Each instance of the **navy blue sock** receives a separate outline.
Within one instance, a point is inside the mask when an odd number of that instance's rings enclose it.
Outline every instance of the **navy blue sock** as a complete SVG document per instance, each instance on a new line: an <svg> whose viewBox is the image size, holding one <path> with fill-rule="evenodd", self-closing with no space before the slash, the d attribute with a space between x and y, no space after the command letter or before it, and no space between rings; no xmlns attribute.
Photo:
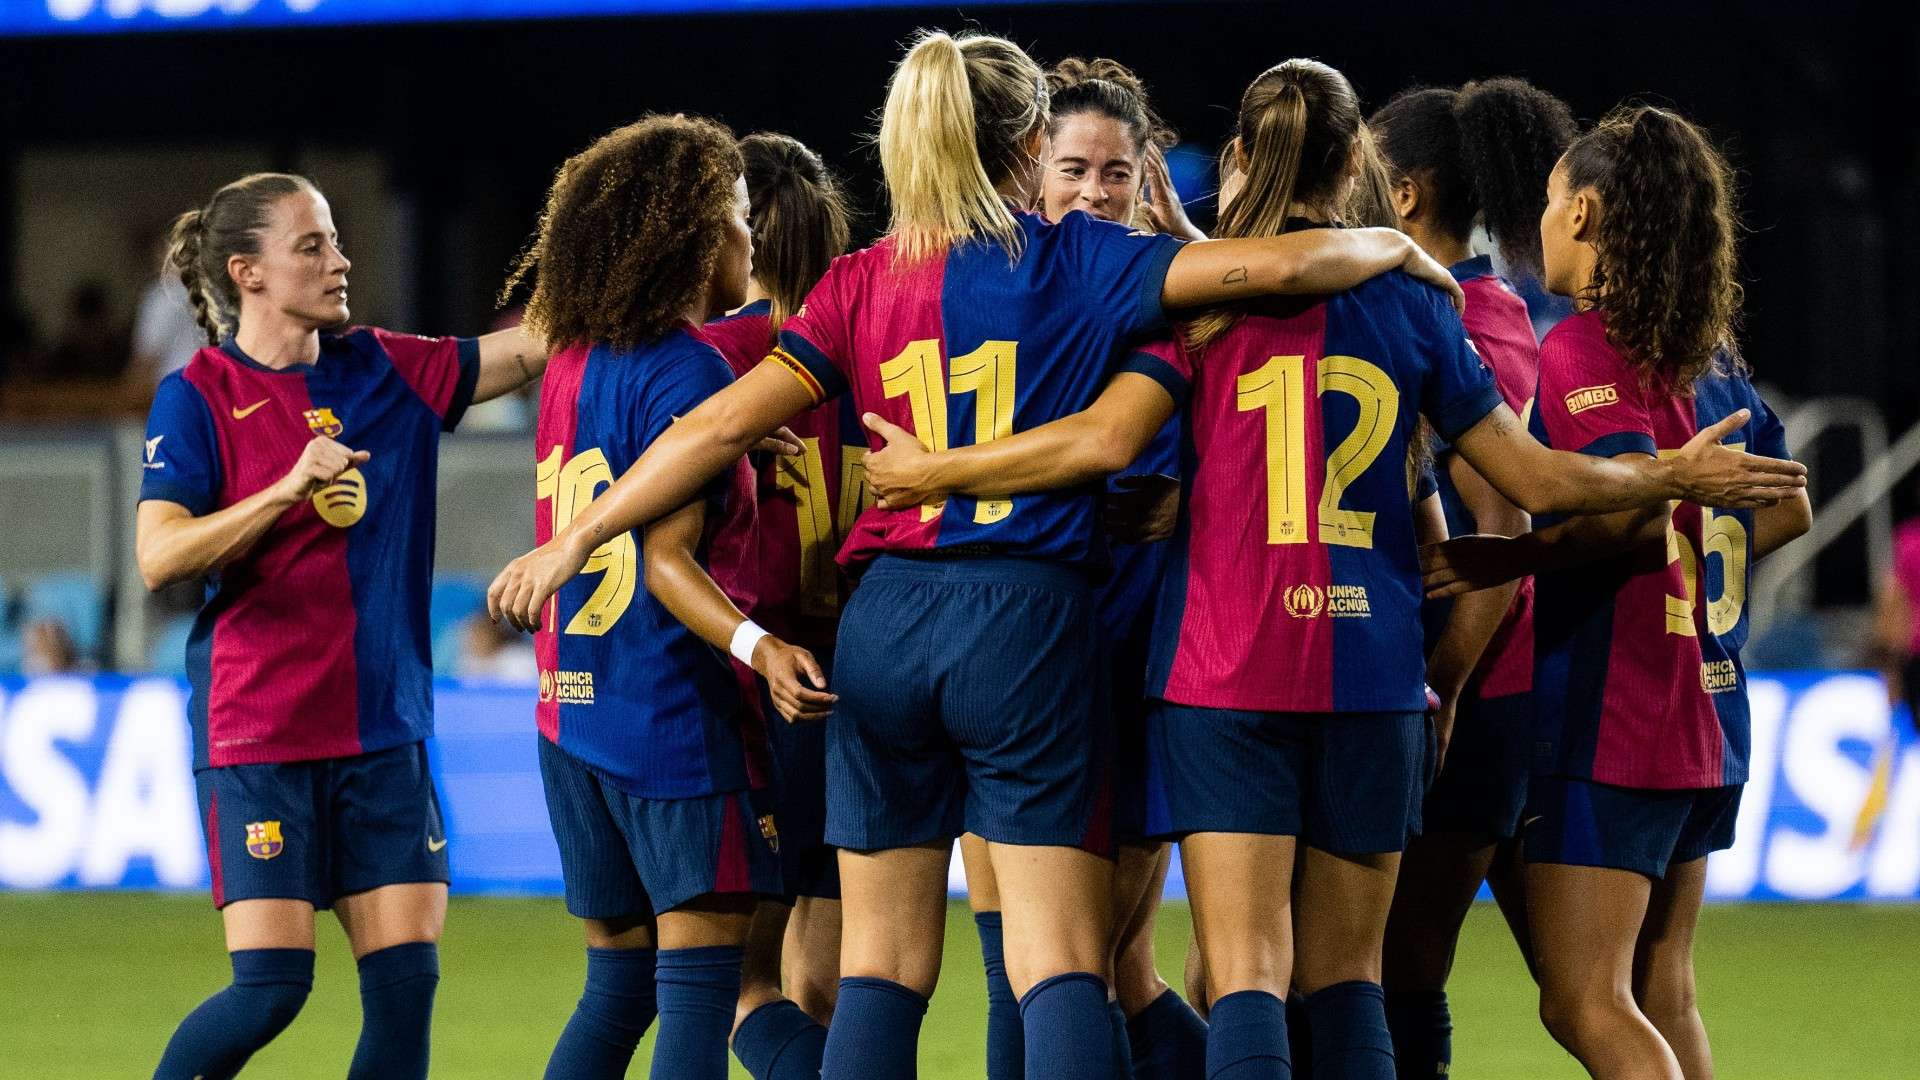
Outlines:
<svg viewBox="0 0 1920 1080"><path fill-rule="evenodd" d="M1310 1018L1316 1080L1396 1080L1392 1042L1387 1027L1383 990L1377 982L1349 981L1328 986L1307 996L1306 1007Z"/></svg>
<svg viewBox="0 0 1920 1080"><path fill-rule="evenodd" d="M312 987L314 951L305 949L254 949L231 952L233 983L205 1001L183 1020L166 1046L154 1080L225 1080L239 1072L251 1055L285 1029L299 1013Z"/></svg>
<svg viewBox="0 0 1920 1080"><path fill-rule="evenodd" d="M1113 1080L1114 1028L1107 1009L1107 984L1099 976L1084 972L1071 972L1049 977L1034 985L1020 1000L1020 1018L1026 1034L1026 1075L1051 1080Z"/></svg>
<svg viewBox="0 0 1920 1080"><path fill-rule="evenodd" d="M1392 1039L1397 1074L1400 1080L1442 1080L1450 1074L1452 1025L1446 991L1442 990L1395 991L1385 996L1385 1012Z"/></svg>
<svg viewBox="0 0 1920 1080"><path fill-rule="evenodd" d="M1288 1041L1293 1067L1294 1080L1310 1080L1314 1070L1312 1027L1305 996L1296 991L1289 993L1285 1005L1288 1028Z"/></svg>
<svg viewBox="0 0 1920 1080"><path fill-rule="evenodd" d="M547 1080L617 1080L625 1076L638 1043L656 1016L655 976L656 950L650 948L622 949L589 947L585 989L551 1056L545 1074Z"/></svg>
<svg viewBox="0 0 1920 1080"><path fill-rule="evenodd" d="M1025 1061L1024 1031L1021 1021L1019 1004L1013 992L1005 969L1001 914L997 912L982 912L974 916L981 944L987 982L988 1006L986 1063L988 1080L1023 1080Z"/></svg>
<svg viewBox="0 0 1920 1080"><path fill-rule="evenodd" d="M1130 1080L1134 1072L1126 1014L1117 1000L1110 1000L1108 1006L1114 1066L1114 1076L1120 1080Z"/></svg>
<svg viewBox="0 0 1920 1080"><path fill-rule="evenodd" d="M744 949L737 945L658 950L655 976L659 1025L650 1075L653 1080L725 1080L727 1073L728 1041L742 980L741 971Z"/></svg>
<svg viewBox="0 0 1920 1080"><path fill-rule="evenodd" d="M1291 1080L1292 1074L1288 1045L1287 1011L1284 1002L1274 994L1256 990L1247 990L1229 994L1215 1001L1208 1016L1206 1077L1210 1080Z"/></svg>
<svg viewBox="0 0 1920 1080"><path fill-rule="evenodd" d="M433 1004L440 975L436 944L429 942L409 942L368 953L358 961L363 1018L361 1033L347 1080L426 1080L428 1069Z"/></svg>
<svg viewBox="0 0 1920 1080"><path fill-rule="evenodd" d="M908 987L880 978L848 977L840 979L840 989L822 1063L821 1080L911 1080L916 1076L918 1039L928 1000Z"/></svg>
<svg viewBox="0 0 1920 1080"><path fill-rule="evenodd" d="M1208 1025L1175 990L1170 988L1127 1022L1134 1080L1204 1080Z"/></svg>
<svg viewBox="0 0 1920 1080"><path fill-rule="evenodd" d="M828 1031L790 1000L782 998L759 1007L742 1020L733 1037L733 1053L754 1080L818 1080Z"/></svg>

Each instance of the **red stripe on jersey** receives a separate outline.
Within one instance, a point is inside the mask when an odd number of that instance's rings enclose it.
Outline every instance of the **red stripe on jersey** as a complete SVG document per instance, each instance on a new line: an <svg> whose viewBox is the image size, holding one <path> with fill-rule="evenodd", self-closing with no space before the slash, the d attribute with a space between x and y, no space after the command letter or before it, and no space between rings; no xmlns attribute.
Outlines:
<svg viewBox="0 0 1920 1080"><path fill-rule="evenodd" d="M206 822L208 857L212 888L213 905L217 908L223 906L225 901L223 871L220 844L218 805L218 794L216 789L210 796Z"/></svg>
<svg viewBox="0 0 1920 1080"><path fill-rule="evenodd" d="M577 402L591 347L577 344L552 354L542 380L535 449L537 469L550 458L556 468L573 454L578 418ZM549 600L534 640L540 680L536 709L536 722L541 735L558 745L560 740L558 699L554 687L559 659L554 600ZM536 544L546 544L554 534L553 499L536 497L534 508Z"/></svg>
<svg viewBox="0 0 1920 1080"><path fill-rule="evenodd" d="M219 766L351 756L360 753L357 664L354 649L357 618L347 560L348 531L324 522L310 499L287 510L273 526L275 543L259 545L250 556L221 570L221 598L232 598L216 618L211 637L207 717L209 765ZM269 372L243 366L214 350L204 350L183 373L207 401L216 429L222 485L217 504L228 507L273 485L292 469L314 434L305 415L313 406L301 371Z"/></svg>
<svg viewBox="0 0 1920 1080"><path fill-rule="evenodd" d="M1323 303L1285 321L1252 315L1211 345L1197 361L1188 419L1197 460L1189 501L1190 528L1184 609L1178 646L1162 696L1168 701L1207 707L1319 712L1333 710L1334 619L1317 617L1333 575L1325 547L1319 541L1318 505L1325 485L1326 455L1318 396L1312 384L1275 386L1267 396L1257 386L1277 378L1313 380L1324 351L1326 308ZM1304 509L1302 543L1270 543L1268 476L1288 477L1297 466L1306 489L1291 499ZM1285 658L1265 654L1274 642L1288 642ZM1293 444L1303 447L1303 462L1283 458ZM1296 443L1282 433L1296 423L1305 441ZM1304 400L1305 416L1287 416Z"/></svg>
<svg viewBox="0 0 1920 1080"><path fill-rule="evenodd" d="M1462 319L1476 350L1491 371L1504 401L1518 415L1524 415L1526 402L1532 397L1538 380L1538 345L1524 301L1495 276L1486 275L1461 282L1466 299ZM1523 578L1503 622L1490 641L1475 672L1476 687L1472 692L1485 699L1527 692L1533 687L1533 579Z"/></svg>
<svg viewBox="0 0 1920 1080"><path fill-rule="evenodd" d="M723 818L721 835L717 856L713 891L717 893L736 893L752 891L752 882L743 823L745 805L737 792L723 795L721 801Z"/></svg>

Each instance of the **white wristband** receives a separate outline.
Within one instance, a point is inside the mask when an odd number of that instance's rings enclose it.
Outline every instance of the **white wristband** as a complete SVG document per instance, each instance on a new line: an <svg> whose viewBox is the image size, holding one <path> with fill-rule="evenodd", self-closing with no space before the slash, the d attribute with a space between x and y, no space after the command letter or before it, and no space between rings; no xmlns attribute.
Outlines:
<svg viewBox="0 0 1920 1080"><path fill-rule="evenodd" d="M729 649L732 656L751 669L754 652L761 639L768 637L768 632L750 619L740 623L733 634Z"/></svg>

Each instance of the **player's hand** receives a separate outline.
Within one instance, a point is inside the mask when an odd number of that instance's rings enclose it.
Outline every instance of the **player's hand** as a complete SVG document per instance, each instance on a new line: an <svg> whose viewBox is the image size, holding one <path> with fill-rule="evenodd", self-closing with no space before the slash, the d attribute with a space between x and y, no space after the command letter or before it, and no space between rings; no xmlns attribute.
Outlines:
<svg viewBox="0 0 1920 1080"><path fill-rule="evenodd" d="M1433 776L1437 778L1443 767L1456 719L1457 699L1445 700L1429 687L1426 691L1428 704L1428 718L1433 730L1435 742L1435 757Z"/></svg>
<svg viewBox="0 0 1920 1080"><path fill-rule="evenodd" d="M581 570L587 560L585 555L577 554L558 536L547 543L516 559L500 572L489 587L487 601L489 617L496 623L503 617L515 628L530 632L540 629L541 615L549 599Z"/></svg>
<svg viewBox="0 0 1920 1080"><path fill-rule="evenodd" d="M1519 573L1513 538L1483 534L1468 534L1441 543L1422 546L1420 552L1423 568L1423 582L1428 599L1439 599L1498 586L1525 575Z"/></svg>
<svg viewBox="0 0 1920 1080"><path fill-rule="evenodd" d="M934 455L927 450L913 433L871 412L863 414L863 424L885 440L884 448L869 453L864 460L868 485L880 507L892 510L942 502L948 493L936 486L933 476Z"/></svg>
<svg viewBox="0 0 1920 1080"><path fill-rule="evenodd" d="M838 696L825 691L827 680L813 655L806 649L786 643L769 634L755 644L752 668L767 681L772 699L777 709L788 722L815 722L827 719Z"/></svg>
<svg viewBox="0 0 1920 1080"><path fill-rule="evenodd" d="M1106 493L1103 516L1108 533L1120 542L1138 544L1164 541L1173 535L1178 519L1181 489L1180 481L1170 476L1155 473L1123 476L1114 481L1119 490Z"/></svg>
<svg viewBox="0 0 1920 1080"><path fill-rule="evenodd" d="M1415 243L1409 240L1407 246L1407 254L1400 268L1417 279L1442 290L1447 293L1456 313L1464 312L1465 302L1463 289L1447 267L1440 264Z"/></svg>
<svg viewBox="0 0 1920 1080"><path fill-rule="evenodd" d="M803 453L805 448L800 438L789 427L783 426L759 441L755 448L757 452L791 456Z"/></svg>
<svg viewBox="0 0 1920 1080"><path fill-rule="evenodd" d="M304 448L293 468L279 482L280 492L290 502L297 503L305 500L334 482L346 471L370 460L370 452L355 451L326 436L314 436Z"/></svg>
<svg viewBox="0 0 1920 1080"><path fill-rule="evenodd" d="M1673 480L1682 493L1678 497L1698 505L1719 508L1759 508L1796 496L1806 483L1806 468L1798 462L1753 455L1722 445L1720 440L1734 433L1748 422L1750 410L1741 409L1699 433L1669 459Z"/></svg>
<svg viewBox="0 0 1920 1080"><path fill-rule="evenodd" d="M1149 216L1157 231L1187 240L1204 240L1208 237L1191 222L1173 184L1163 151L1156 144L1149 147L1146 163L1147 182L1145 190L1146 206Z"/></svg>

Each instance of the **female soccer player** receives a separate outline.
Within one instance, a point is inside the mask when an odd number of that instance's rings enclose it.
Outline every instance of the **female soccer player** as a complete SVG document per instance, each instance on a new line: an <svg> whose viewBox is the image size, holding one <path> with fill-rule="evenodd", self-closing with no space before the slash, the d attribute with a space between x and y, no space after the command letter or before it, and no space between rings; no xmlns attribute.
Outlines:
<svg viewBox="0 0 1920 1080"><path fill-rule="evenodd" d="M987 838L1001 890L1011 985L1021 996L1029 1076L1110 1079L1113 1069L1106 972L1111 944L1105 725L1095 706L1094 619L1084 567L1099 556L1093 497L1083 492L1008 500L956 498L943 507L863 514L841 557L867 570L840 623L829 747L828 841L839 847L844 916L842 983L822 1072L830 1080L911 1076L920 1021L938 973L951 843L964 830ZM930 33L914 45L893 75L878 141L894 213L890 234L875 246L836 261L781 332L778 352L662 435L644 457L565 531L506 568L489 589L490 609L525 627L606 539L674 510L782 421L852 388L858 406L911 424L932 447L994 438L1087 406L1119 358L1124 341L1161 325L1163 309L1283 291L1324 292L1403 265L1447 289L1453 280L1400 234L1384 230L1187 245L1074 213L1055 226L1010 207L1031 199L1048 114L1043 74L1017 46L997 37Z"/></svg>
<svg viewBox="0 0 1920 1080"><path fill-rule="evenodd" d="M1392 1078L1393 1063L1379 984L1380 947L1400 849L1418 818L1427 737L1420 642L1414 634L1419 580L1403 460L1416 409L1500 490L1527 508L1657 505L1692 492L1722 504L1770 501L1799 491L1803 469L1732 452L1713 441L1747 418L1744 412L1702 433L1670 460L1629 464L1546 450L1523 432L1444 301L1400 275L1385 275L1323 301L1247 303L1211 310L1186 327L1181 340L1135 356L1090 411L1000 440L936 454L875 415L889 446L869 457L869 479L885 508L964 491L985 499L1079 484L1124 465L1183 398L1189 400L1186 502L1158 612L1149 678L1152 830L1180 837L1212 1002L1207 1065L1209 1077L1285 1076L1288 1052L1282 999L1296 970L1311 1019L1315 1076ZM1244 95L1235 149L1245 180L1217 227L1226 236L1271 236L1330 220L1354 177L1358 106L1344 77L1316 61L1291 60L1260 75ZM1306 841L1297 898L1290 904L1296 837ZM1303 942L1296 965L1291 942L1296 919Z"/></svg>
<svg viewBox="0 0 1920 1080"><path fill-rule="evenodd" d="M1807 530L1812 512L1801 493L1771 508L1732 514L1695 505L1571 520L1494 548L1537 572L1535 760L1524 825L1527 903L1546 1026L1595 1078L1711 1076L1711 1055L1695 1003L1691 945L1710 852L1730 847L1750 742L1741 648L1746 637L1746 589L1751 563ZM1734 278L1736 213L1728 166L1701 130L1667 110L1641 107L1618 110L1571 146L1552 173L1542 220L1546 288L1575 300L1577 311L1542 342L1533 430L1549 443L1616 460L1654 461L1720 417L1750 413L1753 420L1725 437L1760 454L1786 458L1783 430L1745 378L1733 338L1741 290ZM1569 571L1570 562L1604 559Z"/></svg>
<svg viewBox="0 0 1920 1080"><path fill-rule="evenodd" d="M1107 674L1114 743L1113 821L1117 847L1113 901L1116 1054L1121 1073L1148 1079L1201 1069L1205 1025L1157 973L1153 934L1170 855L1168 845L1144 839L1144 692L1148 617L1166 559L1166 543L1116 543L1111 550L1112 573L1096 593L1103 669ZM1178 139L1150 109L1144 86L1130 70L1112 59L1069 59L1054 66L1047 75L1050 94L1049 157L1041 172L1040 205L1047 220L1058 222L1073 211L1187 238L1206 239L1186 216L1162 156ZM989 997L987 1075L992 1080L1023 1075L1023 1035L1018 1007L1006 975L998 886L985 840L969 833L960 840L969 891L986 965ZM1125 476L1108 481L1108 499L1117 512L1132 506L1150 514L1159 503L1173 504L1163 491L1179 473L1177 422L1168 422Z"/></svg>
<svg viewBox="0 0 1920 1080"><path fill-rule="evenodd" d="M776 817L756 804L743 734L745 702L719 649L728 649L769 681L771 697L785 717L818 721L830 701L820 669L807 651L757 629L706 573L709 551L752 538L753 470L738 458L643 531L614 533L594 547L581 576L560 589L538 634L540 759L571 912L585 921L589 960L586 991L549 1061L549 1078L620 1077L657 1006L654 1078L724 1078L743 955L756 897L780 895ZM540 393L536 535L543 541L562 529L668 428L733 379L724 358L698 335L701 323L745 302L752 254L742 157L729 131L710 121L677 115L648 117L606 135L558 170L535 243L507 285L536 276L526 320L557 348Z"/></svg>
<svg viewBox="0 0 1920 1080"><path fill-rule="evenodd" d="M771 752L773 809L778 828L783 901L760 904L747 951L733 1043L734 1053L756 1080L816 1079L837 989L840 938L839 885L835 851L825 843L825 724L783 722L756 680L748 692L760 707ZM801 453L764 457L757 466L757 524L743 564L713 567L715 578L755 622L810 651L830 680L833 646L845 585L834 555L866 501L860 463L867 449L850 402L845 400L806 411L790 423ZM802 305L807 292L848 244L848 214L838 185L818 155L787 135L757 134L741 139L753 242L753 268L746 306L700 330L738 375L744 375L770 352L779 326Z"/></svg>
<svg viewBox="0 0 1920 1080"><path fill-rule="evenodd" d="M1451 1018L1445 988L1462 922L1501 845L1515 837L1525 796L1532 723L1532 585L1524 581L1424 606L1434 650L1427 679L1442 701L1440 729L1451 731L1438 774L1422 808L1423 833L1407 844L1386 931L1383 983L1399 1073L1414 1078L1444 1075L1451 1060ZM1494 79L1454 89L1426 88L1399 94L1369 120L1390 173L1389 194L1403 229L1458 277L1468 298L1461 318L1509 408L1522 413L1537 379L1538 351L1525 304L1495 271L1489 255L1471 256L1468 241L1477 220L1495 240L1512 272L1536 279L1541 274L1539 224L1547 177L1576 132L1571 112L1560 100L1520 79ZM1450 534L1519 535L1529 528L1528 516L1484 480L1458 453L1441 450L1437 471ZM1495 891L1525 953L1524 908L1517 879L1510 873L1492 875Z"/></svg>
<svg viewBox="0 0 1920 1080"><path fill-rule="evenodd" d="M150 589L208 575L212 585L187 646L197 786L207 837L215 906L221 910L234 981L181 1022L155 1074L164 1080L232 1076L299 1013L312 984L315 910L335 909L359 965L364 1022L350 1077L425 1077L448 874L446 840L422 742L433 733L427 624L438 435L455 427L468 405L518 389L545 369L545 345L517 328L475 339L426 338L348 327L347 270L327 201L308 179L265 172L240 178L173 222L169 257L212 344L160 384L148 423L135 556Z"/></svg>

